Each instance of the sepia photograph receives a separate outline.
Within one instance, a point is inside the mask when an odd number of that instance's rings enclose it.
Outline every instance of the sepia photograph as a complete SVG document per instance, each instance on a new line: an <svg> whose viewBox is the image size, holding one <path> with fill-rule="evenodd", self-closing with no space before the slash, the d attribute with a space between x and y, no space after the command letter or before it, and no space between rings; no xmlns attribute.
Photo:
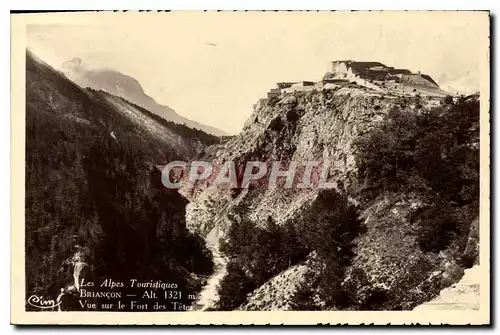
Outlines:
<svg viewBox="0 0 500 335"><path fill-rule="evenodd" d="M490 13L486 11L251 11L105 12L11 13L12 75L12 255L11 322L15 324L177 324L181 325L266 324L426 324L485 325L490 323Z"/></svg>

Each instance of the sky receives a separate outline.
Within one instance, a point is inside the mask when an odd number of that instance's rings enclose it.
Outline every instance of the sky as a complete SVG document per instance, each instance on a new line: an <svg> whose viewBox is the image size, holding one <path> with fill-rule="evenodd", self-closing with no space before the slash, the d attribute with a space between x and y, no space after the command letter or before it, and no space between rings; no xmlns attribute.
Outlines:
<svg viewBox="0 0 500 335"><path fill-rule="evenodd" d="M173 12L169 13L101 13L43 14L27 27L27 47L37 56L57 69L64 62L78 56L89 69L110 68L134 77L141 83L146 93L162 104L167 105L184 117L221 129L231 134L239 132L259 98L264 98L267 91L280 81L320 80L329 67L329 61L348 59L363 61L378 61L390 66L417 71L431 75L445 91L451 89L471 93L479 90L479 68L482 57L489 52L484 42L488 29L488 17L483 13L471 12L220 12Z"/></svg>

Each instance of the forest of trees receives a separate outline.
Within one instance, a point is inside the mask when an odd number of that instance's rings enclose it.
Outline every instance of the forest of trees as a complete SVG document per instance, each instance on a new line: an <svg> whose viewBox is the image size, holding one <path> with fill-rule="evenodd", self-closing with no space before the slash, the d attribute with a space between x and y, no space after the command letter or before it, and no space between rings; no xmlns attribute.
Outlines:
<svg viewBox="0 0 500 335"><path fill-rule="evenodd" d="M309 213L296 221L278 225L269 217L263 224L258 225L245 218L244 214L238 213L239 220L234 220L226 240L222 241L221 251L230 259L226 275L223 279L218 291L220 298L217 308L221 310L231 310L244 303L248 294L274 276L294 265L305 260L310 253L315 253L315 278L308 281L308 292L302 291L294 303L306 309L314 309L313 303L308 304L314 291L331 306L347 304L347 294L340 286L345 269L353 257L353 239L363 231L356 207L348 202L346 198L331 189L320 192Z"/></svg>
<svg viewBox="0 0 500 335"><path fill-rule="evenodd" d="M105 105L91 92L83 90L49 67L35 60L27 53L26 130L26 296L34 294L55 298L60 289L72 283L73 278L66 268L67 260L78 250L85 250L89 270L87 280L101 281L107 278L122 282L134 278L147 281L156 280L176 283L183 292L183 301L189 305L188 294L197 293L202 283L192 280L191 274L210 274L213 269L212 257L201 238L190 233L185 226L185 206L188 202L178 193L161 187L161 173L154 166L164 160L177 159L176 153L146 135L119 113ZM119 136L120 141L115 140L109 133L111 129Z"/></svg>
<svg viewBox="0 0 500 335"><path fill-rule="evenodd" d="M388 192L402 192L419 196L427 205L414 213L413 218L420 225L419 244L423 251L438 252L454 244L459 255L463 251L471 223L479 216L479 100L461 96L455 103L452 99L447 98L444 105L417 113L394 107L379 128L375 129L359 139L356 144L358 151L356 161L359 168L358 175L359 183L357 193L363 196L365 202L373 201L378 195Z"/></svg>
<svg viewBox="0 0 500 335"><path fill-rule="evenodd" d="M246 300L246 295L272 277L299 261L304 260L308 250L303 248L296 232L290 225L280 227L269 217L264 224L264 228L258 227L244 216L243 211L235 215L242 219L238 222L234 222L230 228L227 241L221 240L221 252L231 259L227 267L227 274L221 282L218 292L220 297L217 308L221 310L231 310L242 304Z"/></svg>
<svg viewBox="0 0 500 335"><path fill-rule="evenodd" d="M178 134L184 139L191 140L197 140L206 145L218 144L222 141L219 137L205 132L199 129L189 127L184 124L174 123L176 122L169 121L158 115L140 106L133 103L122 97L117 97L120 99L131 105L144 114L153 119L159 123L166 128L171 130ZM105 94L110 94L103 91L99 91L100 93Z"/></svg>

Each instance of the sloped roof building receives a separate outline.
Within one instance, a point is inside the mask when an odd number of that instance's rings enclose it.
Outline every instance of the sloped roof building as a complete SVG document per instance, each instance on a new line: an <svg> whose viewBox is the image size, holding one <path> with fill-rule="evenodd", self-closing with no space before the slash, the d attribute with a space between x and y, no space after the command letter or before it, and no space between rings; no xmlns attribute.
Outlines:
<svg viewBox="0 0 500 335"><path fill-rule="evenodd" d="M422 85L433 87L439 87L437 83L428 75L419 73L415 74L407 69L398 69L391 67L379 62L369 61L339 60L337 61L332 61L331 64L332 77L336 78L340 78L344 77L350 79L357 77L368 80L378 80L382 81L392 76L398 76L402 81L406 81L411 84Z"/></svg>

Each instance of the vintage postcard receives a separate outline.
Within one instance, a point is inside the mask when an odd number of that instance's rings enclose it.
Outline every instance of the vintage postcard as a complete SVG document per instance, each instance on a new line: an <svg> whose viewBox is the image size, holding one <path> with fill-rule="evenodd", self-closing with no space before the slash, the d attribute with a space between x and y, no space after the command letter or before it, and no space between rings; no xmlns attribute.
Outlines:
<svg viewBox="0 0 500 335"><path fill-rule="evenodd" d="M490 191L489 187L490 19L488 11L348 12L120 12L12 13L12 268L11 323L20 324L262 325L417 324L489 325L490 321Z"/></svg>

